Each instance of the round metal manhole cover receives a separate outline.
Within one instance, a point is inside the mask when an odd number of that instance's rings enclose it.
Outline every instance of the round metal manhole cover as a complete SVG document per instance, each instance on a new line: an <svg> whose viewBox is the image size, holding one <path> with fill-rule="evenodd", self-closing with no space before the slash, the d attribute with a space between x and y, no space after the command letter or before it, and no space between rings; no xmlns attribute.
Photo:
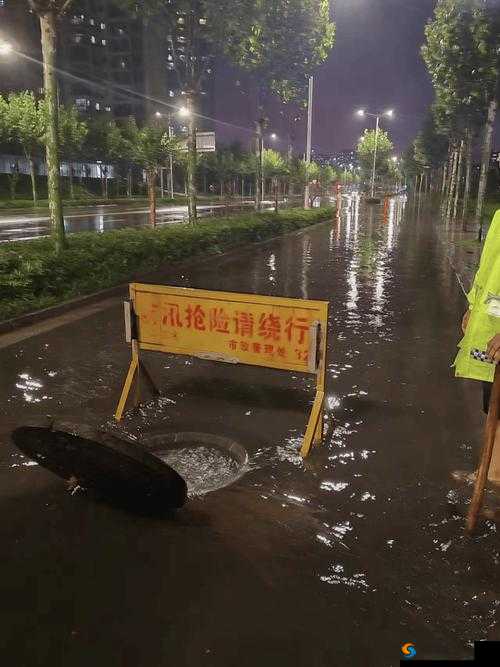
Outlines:
<svg viewBox="0 0 500 667"><path fill-rule="evenodd" d="M152 450L152 453L173 468L186 481L189 497L199 496L222 488L234 483L247 471L248 457L246 450L238 443L230 439L212 434L184 432L158 434L145 437L141 440Z"/></svg>

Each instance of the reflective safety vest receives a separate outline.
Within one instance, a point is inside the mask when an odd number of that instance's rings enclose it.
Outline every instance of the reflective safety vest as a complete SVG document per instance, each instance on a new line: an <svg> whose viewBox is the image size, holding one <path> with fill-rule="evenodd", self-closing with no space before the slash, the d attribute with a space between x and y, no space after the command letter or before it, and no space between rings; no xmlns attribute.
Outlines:
<svg viewBox="0 0 500 667"><path fill-rule="evenodd" d="M471 350L485 351L491 338L500 332L500 209L494 216L487 236L481 258L480 265L471 290L467 296L470 307L470 317L467 329L464 337L459 344L459 352L455 361L456 376L461 377L492 382L494 378L495 365L471 357Z"/></svg>

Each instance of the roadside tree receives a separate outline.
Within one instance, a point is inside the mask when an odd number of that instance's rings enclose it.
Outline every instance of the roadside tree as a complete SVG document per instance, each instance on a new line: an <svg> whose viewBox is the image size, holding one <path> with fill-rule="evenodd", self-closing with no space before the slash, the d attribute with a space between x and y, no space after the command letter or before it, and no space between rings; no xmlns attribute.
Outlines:
<svg viewBox="0 0 500 667"><path fill-rule="evenodd" d="M5 107L6 119L10 141L20 146L30 166L30 173L32 189L32 198L35 206L38 200L38 193L35 162L36 154L44 143L45 135L45 114L42 106L30 90L18 93L11 93L8 97Z"/></svg>
<svg viewBox="0 0 500 667"><path fill-rule="evenodd" d="M47 105L49 122L47 127L45 143L48 178L48 194L51 225L54 235L56 252L61 252L66 244L60 183L60 171L57 88L56 73L57 21L72 4L74 0L28 0L29 6L39 19L41 31L41 39L43 63L43 72L44 92Z"/></svg>
<svg viewBox="0 0 500 667"><path fill-rule="evenodd" d="M170 155L174 156L180 152L180 143L178 138L168 136L164 129L157 126L146 126L139 129L136 125L135 136L132 143L134 150L134 162L144 169L146 175L149 203L149 220L152 227L156 227L156 193L157 179L160 168L164 165L165 161ZM133 128L132 123L129 129L132 137Z"/></svg>

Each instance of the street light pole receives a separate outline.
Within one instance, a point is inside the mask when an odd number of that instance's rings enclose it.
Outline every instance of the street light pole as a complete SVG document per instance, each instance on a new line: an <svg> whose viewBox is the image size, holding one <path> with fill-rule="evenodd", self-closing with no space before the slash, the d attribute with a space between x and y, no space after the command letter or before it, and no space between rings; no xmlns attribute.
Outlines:
<svg viewBox="0 0 500 667"><path fill-rule="evenodd" d="M375 144L374 150L373 163L371 183L371 198L374 199L375 189L376 164L378 148L378 143L380 127L380 119L383 115L393 119L394 113L392 109L388 110L383 113L375 114L367 112L363 109L357 110L357 115L361 117L369 116L376 119Z"/></svg>
<svg viewBox="0 0 500 667"><path fill-rule="evenodd" d="M314 81L313 76L309 77L308 98L308 111L307 130L306 153L306 183L304 191L304 208L309 210L310 206L309 179L308 175L310 162L311 162L312 136L312 123L313 101L313 95Z"/></svg>
<svg viewBox="0 0 500 667"><path fill-rule="evenodd" d="M378 114L376 117L376 124L375 143L374 154L372 174L371 189L371 196L373 199L375 192L375 182L376 168L376 164L378 145L379 127L380 121L380 117Z"/></svg>

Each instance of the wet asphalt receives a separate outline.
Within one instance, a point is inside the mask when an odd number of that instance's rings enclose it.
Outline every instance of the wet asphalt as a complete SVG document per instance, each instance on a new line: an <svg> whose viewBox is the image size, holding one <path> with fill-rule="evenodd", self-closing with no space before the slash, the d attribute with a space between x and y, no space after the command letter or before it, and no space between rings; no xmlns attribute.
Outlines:
<svg viewBox="0 0 500 667"><path fill-rule="evenodd" d="M110 230L131 227L135 228L149 226L148 207L143 205L123 204L106 204L108 205L71 207L65 209L64 221L66 233L70 234L85 231L93 231L99 233ZM0 217L0 243L5 243L11 241L25 241L50 235L50 219L47 212L33 211L18 212L4 211ZM187 220L187 206L163 206L159 205L157 211L157 227L180 222ZM219 209L224 208L224 204L198 205L198 211L201 218L216 213Z"/></svg>
<svg viewBox="0 0 500 667"><path fill-rule="evenodd" d="M224 435L241 443L249 451L249 471L235 484L191 501L171 519L153 519L124 512L81 495L71 496L57 477L22 458L9 443L9 431L37 413L97 423L111 417L130 358L124 338L120 303L11 345L0 349L0 543L1 547L0 664L24 667L135 666L225 666L390 667L399 664L401 644L412 641L420 658L471 658L473 640L500 638L498 621L500 544L495 523L486 521L472 539L463 533L464 497L449 478L453 468L473 469L482 422L478 385L455 380L450 369L465 301L436 230L436 212L397 198L379 207L365 207L353 199L337 219L280 239L165 272L165 284L330 300L326 438L305 462L297 455L314 391L308 377L257 368L228 366L187 358L146 355L146 363L165 394L158 400L149 400L121 426L133 436L176 431L197 431Z"/></svg>

